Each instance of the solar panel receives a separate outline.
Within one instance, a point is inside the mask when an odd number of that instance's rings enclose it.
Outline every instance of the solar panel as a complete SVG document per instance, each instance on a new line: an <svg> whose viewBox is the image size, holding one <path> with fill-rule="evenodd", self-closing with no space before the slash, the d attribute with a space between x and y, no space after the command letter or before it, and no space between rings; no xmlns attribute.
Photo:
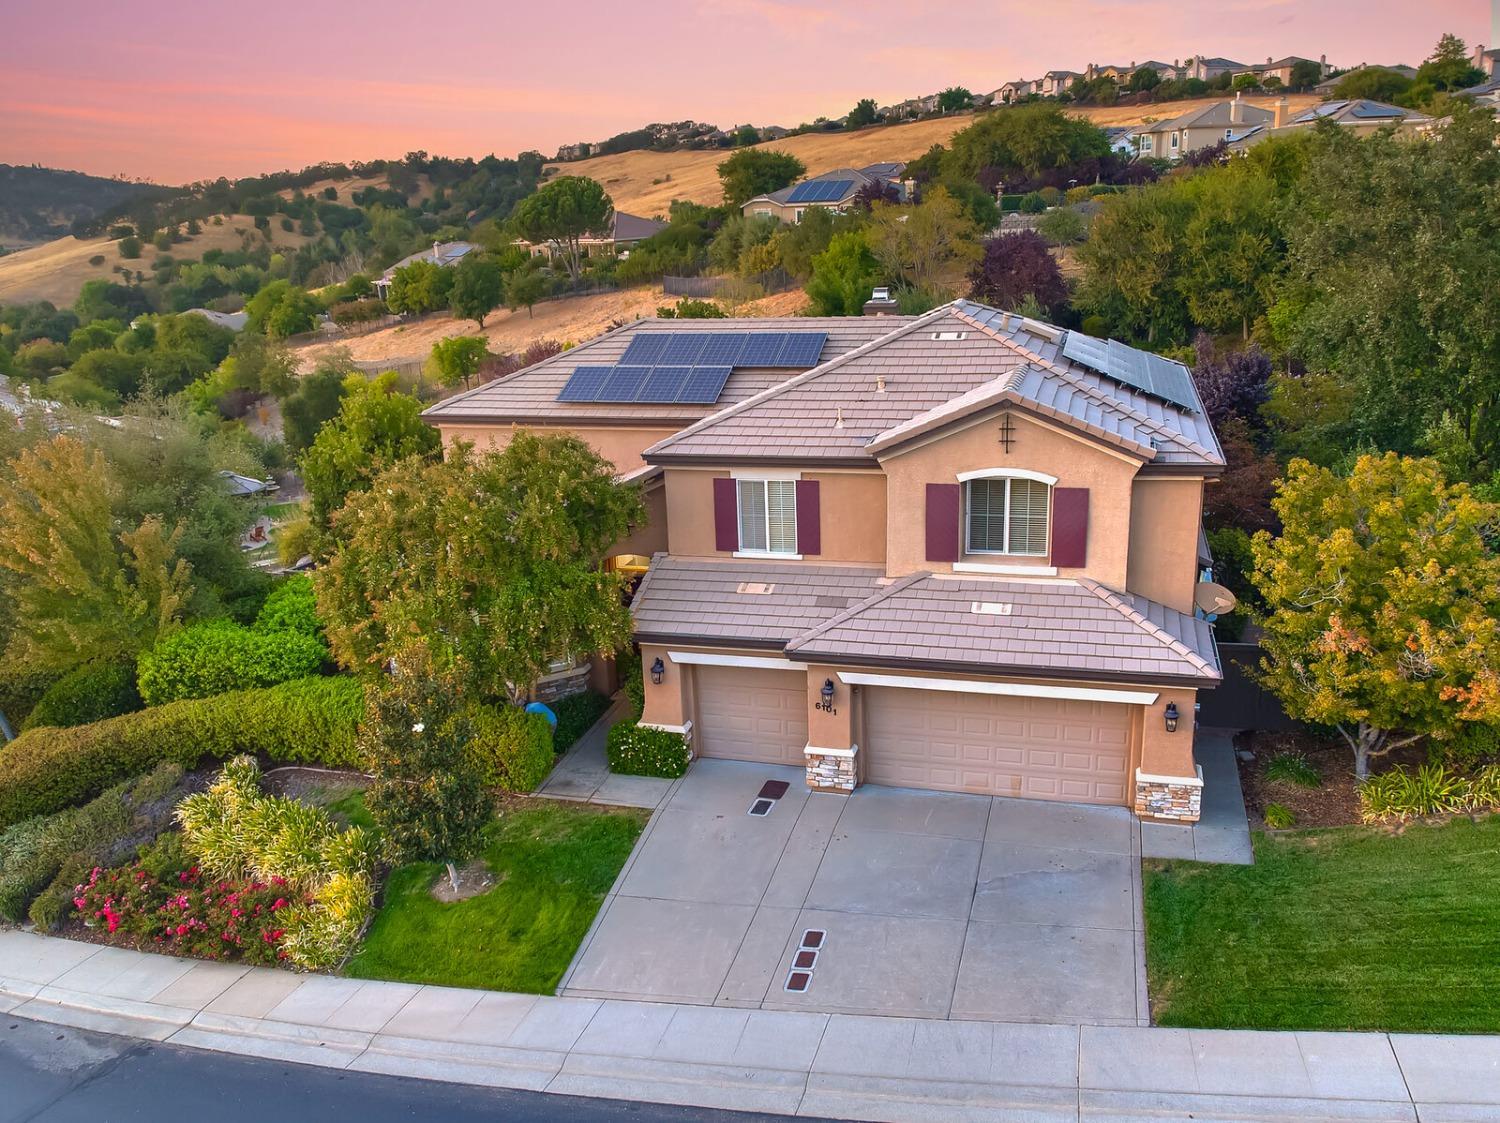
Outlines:
<svg viewBox="0 0 1500 1123"><path fill-rule="evenodd" d="M683 386L693 368L680 366L657 366L652 368L643 381L637 399L638 401L660 403L680 401Z"/></svg>
<svg viewBox="0 0 1500 1123"><path fill-rule="evenodd" d="M612 402L627 402L637 400L642 384L651 368L638 365L620 365L612 368L594 400Z"/></svg>
<svg viewBox="0 0 1500 1123"><path fill-rule="evenodd" d="M632 338L620 360L623 363L653 364L661 359L674 333L641 332Z"/></svg>
<svg viewBox="0 0 1500 1123"><path fill-rule="evenodd" d="M816 366L827 337L825 333L788 333L777 357L777 365L784 367L811 367Z"/></svg>
<svg viewBox="0 0 1500 1123"><path fill-rule="evenodd" d="M586 365L577 367L557 397L558 401L597 401L597 395L605 380L614 368L610 366L591 366Z"/></svg>
<svg viewBox="0 0 1500 1123"><path fill-rule="evenodd" d="M708 340L708 333L672 333L666 348L657 362L670 365L694 365Z"/></svg>
<svg viewBox="0 0 1500 1123"><path fill-rule="evenodd" d="M713 332L709 337L698 357L698 363L705 365L740 365L739 360L748 338L748 333L741 332L727 333Z"/></svg>
<svg viewBox="0 0 1500 1123"><path fill-rule="evenodd" d="M716 403L732 368L725 366L700 366L692 369L685 381L677 401L682 403L701 404L711 404Z"/></svg>
<svg viewBox="0 0 1500 1123"><path fill-rule="evenodd" d="M1090 368L1116 381L1193 412L1199 412L1201 408L1186 367L1158 356L1132 348L1112 340L1104 341L1070 330L1063 340L1062 352L1065 357Z"/></svg>

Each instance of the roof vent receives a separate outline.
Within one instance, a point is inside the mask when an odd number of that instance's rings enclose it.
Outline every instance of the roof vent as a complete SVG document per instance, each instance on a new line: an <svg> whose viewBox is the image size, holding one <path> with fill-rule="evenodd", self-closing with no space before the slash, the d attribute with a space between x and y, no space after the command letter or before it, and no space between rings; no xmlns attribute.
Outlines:
<svg viewBox="0 0 1500 1123"><path fill-rule="evenodd" d="M841 405L840 407L836 407L836 414L835 429L842 429L844 426L844 422Z"/></svg>
<svg viewBox="0 0 1500 1123"><path fill-rule="evenodd" d="M770 583L754 582L741 582L736 589L736 593L751 595L768 595L774 591L775 585Z"/></svg>
<svg viewBox="0 0 1500 1123"><path fill-rule="evenodd" d="M886 393L886 380L884 376L877 376L876 381L876 393Z"/></svg>
<svg viewBox="0 0 1500 1123"><path fill-rule="evenodd" d="M932 333L931 338L936 341L958 341L965 340L968 336L967 331L940 331Z"/></svg>
<svg viewBox="0 0 1500 1123"><path fill-rule="evenodd" d="M978 615L1011 616L1013 607L1012 603L992 602L981 602L977 601L971 603L971 612Z"/></svg>
<svg viewBox="0 0 1500 1123"><path fill-rule="evenodd" d="M1064 334L1063 330L1046 323L1023 317L1021 321L1021 327L1028 332L1053 342L1060 340Z"/></svg>

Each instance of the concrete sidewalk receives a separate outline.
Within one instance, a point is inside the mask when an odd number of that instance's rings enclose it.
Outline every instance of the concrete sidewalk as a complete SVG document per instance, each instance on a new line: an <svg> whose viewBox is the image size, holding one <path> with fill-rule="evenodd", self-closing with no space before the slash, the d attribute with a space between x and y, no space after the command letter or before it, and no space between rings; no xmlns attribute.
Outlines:
<svg viewBox="0 0 1500 1123"><path fill-rule="evenodd" d="M1339 1120L1453 1123L1500 1119L1500 1037L1171 1030L1153 1028L959 1022L535 996L302 975L124 951L12 930L0 932L0 1009L26 1018L216 1050L336 1068L612 1098L865 1120Z"/></svg>

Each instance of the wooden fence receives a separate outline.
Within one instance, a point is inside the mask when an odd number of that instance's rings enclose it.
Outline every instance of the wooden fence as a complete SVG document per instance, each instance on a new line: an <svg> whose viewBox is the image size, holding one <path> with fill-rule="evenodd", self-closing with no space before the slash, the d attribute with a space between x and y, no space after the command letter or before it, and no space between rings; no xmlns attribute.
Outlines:
<svg viewBox="0 0 1500 1123"><path fill-rule="evenodd" d="M1261 650L1256 643L1220 643L1218 647L1224 676L1221 685L1214 689L1201 692L1198 697L1199 708L1198 721L1202 726L1239 730L1293 731L1302 728L1301 724L1287 715L1280 702L1255 680L1251 672L1260 664Z"/></svg>

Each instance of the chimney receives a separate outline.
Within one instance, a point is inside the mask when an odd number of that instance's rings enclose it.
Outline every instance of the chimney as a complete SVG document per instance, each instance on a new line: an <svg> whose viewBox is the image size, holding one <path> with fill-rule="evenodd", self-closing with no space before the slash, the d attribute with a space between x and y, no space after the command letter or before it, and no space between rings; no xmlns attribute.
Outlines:
<svg viewBox="0 0 1500 1123"><path fill-rule="evenodd" d="M1288 112L1288 100L1286 96L1282 95L1275 104L1274 111L1273 128L1279 129L1283 127L1287 124Z"/></svg>
<svg viewBox="0 0 1500 1123"><path fill-rule="evenodd" d="M862 308L862 314L879 316L895 314L900 309L897 301L891 297L889 286L876 286L873 290L871 298L865 302Z"/></svg>
<svg viewBox="0 0 1500 1123"><path fill-rule="evenodd" d="M1237 91L1234 98L1231 103L1230 112L1230 122L1237 124L1243 122L1243 91Z"/></svg>
<svg viewBox="0 0 1500 1123"><path fill-rule="evenodd" d="M1267 66L1273 62L1273 58L1271 56L1267 56L1266 62Z"/></svg>

